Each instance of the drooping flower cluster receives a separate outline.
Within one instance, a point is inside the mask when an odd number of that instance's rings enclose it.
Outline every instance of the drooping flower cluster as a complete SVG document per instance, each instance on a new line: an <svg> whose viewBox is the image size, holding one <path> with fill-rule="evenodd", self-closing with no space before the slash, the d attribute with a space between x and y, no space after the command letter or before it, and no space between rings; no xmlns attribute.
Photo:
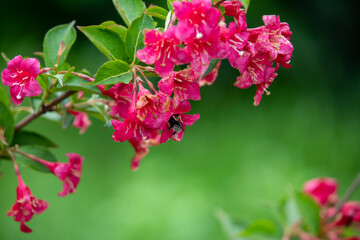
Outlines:
<svg viewBox="0 0 360 240"><path fill-rule="evenodd" d="M344 232L346 228L353 228L360 232L360 202L356 201L349 201L345 202L339 207L339 199L337 195L338 184L336 180L331 178L318 178L306 182L304 186L304 192L307 194L317 202L321 210L321 234L325 239L334 240L359 240L360 237L356 236L344 237ZM314 236L313 238L306 238L309 239L319 239Z"/></svg>
<svg viewBox="0 0 360 240"><path fill-rule="evenodd" d="M135 70L146 78L142 71L149 71L155 73L161 78L157 83L158 91L149 80L145 79L148 87L144 87L144 81L136 75L133 82L126 84L120 83L103 92L115 100L110 114L114 117L112 124L115 130L113 137L115 141L129 141L135 149L136 164L132 163L132 170L137 168L140 157L147 155L149 146L165 142L171 138L177 141L181 140L186 127L191 125L200 118L198 114L193 115L187 114L191 109L190 100L200 100L200 86L209 85L215 82L221 59L228 59L231 65L239 70L241 74L234 85L240 88L248 88L254 83L257 87L254 105L258 105L263 94L277 75L276 72L280 64L288 68L293 49L289 40L291 33L287 23L280 23L279 17L273 16L263 16L265 26L252 29L247 28L246 17L239 1L234 0L222 2L226 15L233 17L234 21L230 22L227 26L218 7L213 6L211 0L194 0L192 1L174 1L173 6L173 15L169 24L164 31L144 29L144 40L145 48L137 51L137 57L143 62L154 65L154 70L150 67L139 67ZM216 67L207 72L212 60L218 60Z"/></svg>
<svg viewBox="0 0 360 240"><path fill-rule="evenodd" d="M189 64L191 74L184 78L195 79L203 86L203 74L208 68L212 59L228 59L232 67L238 69L241 74L236 80L235 85L240 88L247 88L254 84L257 88L254 105L258 105L264 93L277 75L277 71L280 64L288 69L293 50L290 40L291 32L287 23L281 23L279 17L274 15L263 16L264 26L252 29L247 29L246 17L240 2L236 0L226 1L221 4L225 10L225 14L235 19L227 25L223 20L219 8L212 6L211 0L194 0L190 1L173 2L174 10L173 20L164 32L157 30L144 31L146 48L138 51L137 56L140 60L148 64L154 64L156 72L163 78L169 78L175 65Z"/></svg>
<svg viewBox="0 0 360 240"><path fill-rule="evenodd" d="M7 213L9 217L13 216L15 221L20 222L20 230L25 233L29 233L33 231L25 225L25 223L31 220L34 214L40 214L47 209L49 205L46 201L35 198L31 192L28 186L26 186L20 174L20 172L14 158L13 158L15 169L18 179L17 196L16 203L12 207ZM68 163L52 162L46 161L30 154L24 153L19 150L15 150L26 156L31 159L44 165L56 176L63 182L63 191L57 195L63 197L71 193L75 192L80 180L83 158L79 154L71 153L67 154L69 161Z"/></svg>

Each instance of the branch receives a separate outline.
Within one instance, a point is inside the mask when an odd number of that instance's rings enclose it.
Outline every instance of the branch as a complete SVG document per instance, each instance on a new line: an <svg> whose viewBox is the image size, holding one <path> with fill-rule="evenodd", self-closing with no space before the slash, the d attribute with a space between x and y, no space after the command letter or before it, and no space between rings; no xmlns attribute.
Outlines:
<svg viewBox="0 0 360 240"><path fill-rule="evenodd" d="M336 205L335 212L329 220L329 222L332 222L336 216L340 211L345 202L347 202L359 186L360 184L360 172L355 179L346 192L344 196L338 204Z"/></svg>
<svg viewBox="0 0 360 240"><path fill-rule="evenodd" d="M77 92L75 91L68 91L63 94L52 100L49 104L45 105L42 105L39 110L39 111L29 115L16 124L15 128L15 132L19 131L21 129L28 124L43 114L49 111L52 111L54 106L55 106L62 101Z"/></svg>

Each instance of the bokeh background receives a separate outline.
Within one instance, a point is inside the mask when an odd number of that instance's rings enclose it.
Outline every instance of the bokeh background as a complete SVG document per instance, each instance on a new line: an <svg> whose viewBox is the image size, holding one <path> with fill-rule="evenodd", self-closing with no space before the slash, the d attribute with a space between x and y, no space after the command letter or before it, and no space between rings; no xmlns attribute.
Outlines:
<svg viewBox="0 0 360 240"><path fill-rule="evenodd" d="M78 152L85 157L82 179L77 193L64 198L56 197L62 185L54 176L38 173L26 168L21 169L24 179L38 198L47 200L51 205L41 216L35 216L28 225L35 231L28 236L19 231L19 225L4 214L12 206L16 197L16 179L11 162L2 162L0 168L0 240L43 239L61 240L86 239L182 240L186 239L209 240L227 239L213 213L218 209L223 209L235 218L249 221L270 216L265 204L275 204L286 192L287 186L291 185L300 190L306 180L321 176L335 177L340 182L342 195L360 169L360 97L359 50L357 8L347 1L306 0L302 1L270 0L253 0L248 13L248 27L262 26L261 16L265 14L279 14L282 21L288 22L293 32L292 42L295 49L291 69L279 69L279 75L270 88L271 96L264 96L260 106L254 108L252 99L256 88L241 90L232 86L238 73L224 62L214 86L201 88L202 101L193 103L193 113L200 113L201 119L188 129L182 142L171 142L151 149L151 153L142 162L138 172L130 172L129 163L133 151L129 143L114 143L111 138L113 129L103 129L103 123L94 119L91 128L83 135L78 135L78 129L71 128L64 131L56 124L39 119L26 128L45 134L59 144L60 148L53 151L61 161L66 161L65 153ZM43 38L47 30L56 25L76 20L78 25L94 25L110 19L122 23L110 0L54 0L38 1L13 0L2 1L0 12L0 51L6 53L11 58L19 54L30 57L34 51L41 51ZM78 31L78 37L68 60L79 69L86 68L95 73L97 69L107 59ZM165 0L145 2L165 6ZM0 60L0 69L5 68L5 62ZM359 190L353 199L360 199Z"/></svg>

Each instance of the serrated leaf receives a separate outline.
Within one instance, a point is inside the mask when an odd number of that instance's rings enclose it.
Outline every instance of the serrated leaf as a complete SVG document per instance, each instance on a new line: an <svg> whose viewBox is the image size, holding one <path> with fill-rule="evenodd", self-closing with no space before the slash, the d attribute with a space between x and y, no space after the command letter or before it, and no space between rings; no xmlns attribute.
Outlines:
<svg viewBox="0 0 360 240"><path fill-rule="evenodd" d="M14 132L14 121L13 116L10 111L8 107L2 102L0 102L0 130L1 128L3 132L4 130L4 137L6 138L6 142L9 144L11 143L13 138Z"/></svg>
<svg viewBox="0 0 360 240"><path fill-rule="evenodd" d="M127 33L127 28L121 25L116 24L114 21L107 21L99 25L107 28L108 28L114 31L121 37L123 41L125 41L126 31Z"/></svg>
<svg viewBox="0 0 360 240"><path fill-rule="evenodd" d="M52 162L57 162L56 158L49 150L42 146L23 146L18 149L25 153L33 155L41 159ZM49 169L42 164L35 161L16 152L14 152L15 160L16 158L17 163L35 170L38 171L46 173L50 173Z"/></svg>
<svg viewBox="0 0 360 240"><path fill-rule="evenodd" d="M205 77L216 67L220 60L221 59L211 59L210 63L207 69L203 75L202 77L204 78Z"/></svg>
<svg viewBox="0 0 360 240"><path fill-rule="evenodd" d="M39 145L45 147L58 147L55 143L46 137L34 132L29 131L25 130L21 130L14 135L14 138L12 142L12 146L17 145L21 146L28 145Z"/></svg>
<svg viewBox="0 0 360 240"><path fill-rule="evenodd" d="M320 209L316 202L311 198L305 194L301 192L296 192L295 195L295 200L304 225L310 233L311 233L316 236L319 233L320 229Z"/></svg>
<svg viewBox="0 0 360 240"><path fill-rule="evenodd" d="M88 85L89 82L77 76L70 76L65 82L64 80L63 86L60 88L58 88L54 89L54 92L63 91L80 91L84 92L97 94L101 94L101 91L95 86Z"/></svg>
<svg viewBox="0 0 360 240"><path fill-rule="evenodd" d="M57 62L59 50L62 42L65 48L59 60L59 67L64 63L69 52L76 39L76 32L74 28L75 21L70 22L72 23L60 25L53 28L48 31L45 36L43 45L44 49L44 53L45 65L48 67L54 67Z"/></svg>
<svg viewBox="0 0 360 240"><path fill-rule="evenodd" d="M147 9L146 9L144 13L150 16L156 17L160 19L165 21L168 14L168 11L161 7L157 6L152 6Z"/></svg>
<svg viewBox="0 0 360 240"><path fill-rule="evenodd" d="M0 102L1 102L5 103L3 104L7 106L9 105L9 97L6 92L0 84Z"/></svg>
<svg viewBox="0 0 360 240"><path fill-rule="evenodd" d="M130 65L123 61L119 60L114 60L116 61L111 61L107 62L100 67L96 75L95 80L94 82L90 83L90 85L105 85L119 83L128 83L132 80L133 76L133 72L131 70Z"/></svg>
<svg viewBox="0 0 360 240"><path fill-rule="evenodd" d="M114 4L116 9L124 21L127 26L129 26L133 20L137 18L144 12L145 8L145 4L140 0L113 0L113 4Z"/></svg>
<svg viewBox="0 0 360 240"><path fill-rule="evenodd" d="M144 14L142 14L139 18L135 19L131 24L127 32L125 42L126 46L126 50L130 59L130 62L134 63L136 59L136 54L137 50L143 48L144 46L143 40L144 40L143 30L146 29L154 29L155 25L154 26L154 21L148 16Z"/></svg>
<svg viewBox="0 0 360 240"><path fill-rule="evenodd" d="M247 12L247 8L248 9L250 4L250 0L240 0L241 4L245 9Z"/></svg>
<svg viewBox="0 0 360 240"><path fill-rule="evenodd" d="M110 60L114 60L118 59L122 60L126 60L127 57L126 54L124 42L118 33L108 27L95 25L94 26L78 27L79 30L84 33L95 46Z"/></svg>

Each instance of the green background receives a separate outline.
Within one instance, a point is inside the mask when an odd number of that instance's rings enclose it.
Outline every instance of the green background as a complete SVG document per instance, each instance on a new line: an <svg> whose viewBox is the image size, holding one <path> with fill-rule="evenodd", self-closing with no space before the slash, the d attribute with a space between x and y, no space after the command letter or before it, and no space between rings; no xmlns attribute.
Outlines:
<svg viewBox="0 0 360 240"><path fill-rule="evenodd" d="M84 156L83 175L77 193L63 198L56 196L61 190L61 184L54 176L35 172L26 168L20 168L25 181L36 197L47 200L51 205L43 214L34 217L28 224L35 231L28 236L19 231L19 225L4 214L13 204L16 197L16 179L11 162L2 162L0 166L0 240L42 239L99 239L174 240L195 239L218 240L226 238L214 213L222 208L234 218L248 221L271 217L264 204L275 204L286 192L287 186L291 185L300 190L303 183L313 177L327 176L339 179L341 195L360 169L360 122L358 38L354 38L358 29L356 7L350 3L321 0L317 1L253 0L248 11L248 27L255 27L262 24L261 16L265 14L279 14L282 21L288 22L293 32L292 42L295 49L291 69L279 69L279 75L270 87L271 95L265 96L258 107L253 106L254 86L244 91L232 86L238 73L224 62L218 78L213 86L201 88L202 101L193 103L192 113L200 113L201 119L187 130L182 142L170 142L150 149L151 153L142 162L138 172L130 172L130 161L133 151L129 143L116 143L111 139L112 129L103 129L103 123L93 119L91 128L83 135L78 135L78 129L71 128L63 131L59 125L40 119L27 127L48 136L59 144L60 148L53 151L61 161L67 161L64 153L77 152ZM80 26L98 24L107 20L121 21L110 0L59 0L33 1L15 0L2 2L0 18L0 51L5 53L11 58L19 54L32 57L34 51L41 51L43 38L47 30L56 25L70 22L75 19ZM69 55L69 61L79 69L86 68L95 73L97 68L107 59L78 31L78 39ZM165 0L151 2L165 7ZM5 68L5 61L0 61L1 69ZM360 190L353 198L360 199Z"/></svg>

